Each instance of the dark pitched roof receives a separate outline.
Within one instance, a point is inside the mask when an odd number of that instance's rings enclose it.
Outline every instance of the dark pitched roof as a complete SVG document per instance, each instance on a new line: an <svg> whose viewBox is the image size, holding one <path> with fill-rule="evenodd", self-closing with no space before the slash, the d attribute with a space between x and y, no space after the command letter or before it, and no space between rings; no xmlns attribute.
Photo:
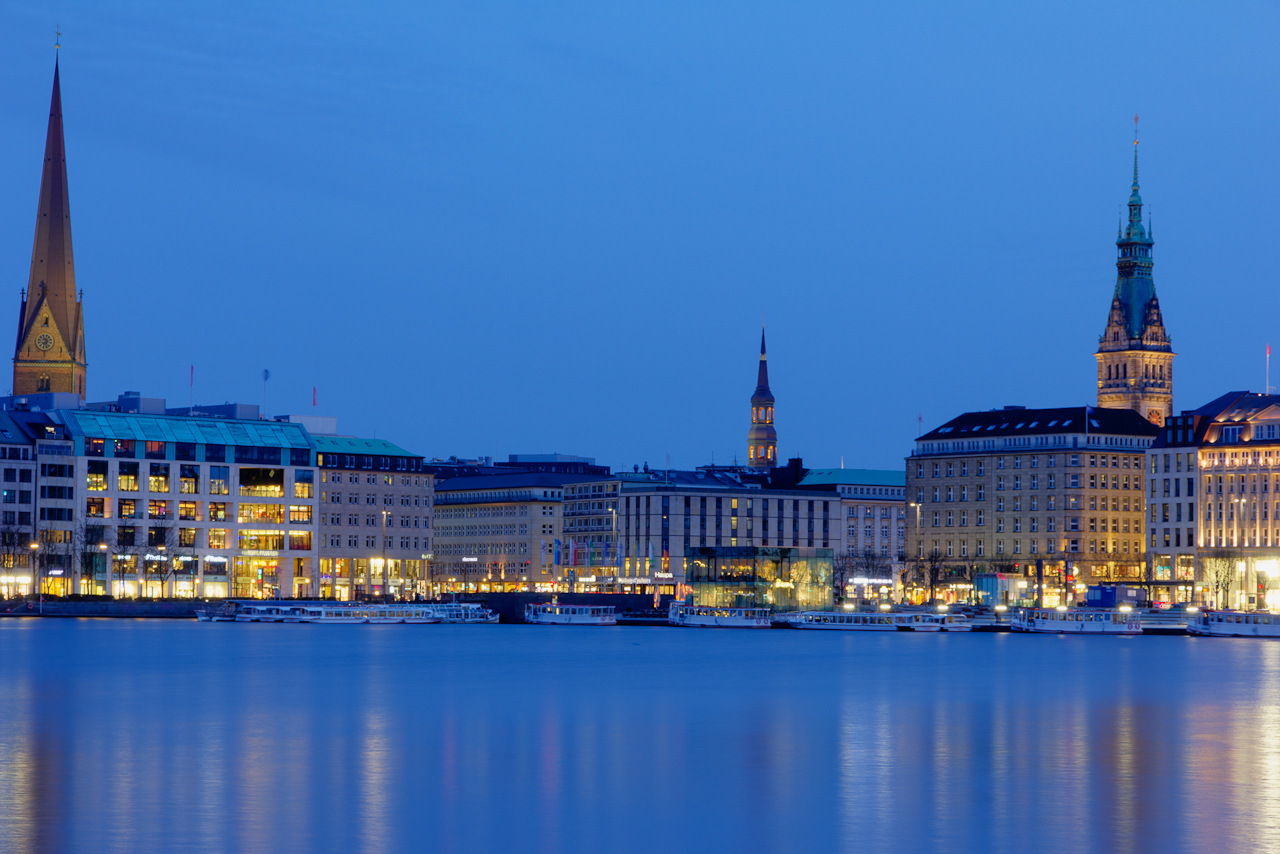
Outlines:
<svg viewBox="0 0 1280 854"><path fill-rule="evenodd" d="M1160 430L1134 410L1078 406L1074 407L1043 409L1010 408L964 413L941 426L919 437L917 441L945 441L1014 436L1057 435L1089 432L1103 434L1154 437ZM1089 417L1087 428L1085 420L1086 409Z"/></svg>
<svg viewBox="0 0 1280 854"><path fill-rule="evenodd" d="M599 476L539 472L490 475L453 477L438 482L435 488L437 493L446 492L530 488L540 487L559 488L566 484L602 480Z"/></svg>

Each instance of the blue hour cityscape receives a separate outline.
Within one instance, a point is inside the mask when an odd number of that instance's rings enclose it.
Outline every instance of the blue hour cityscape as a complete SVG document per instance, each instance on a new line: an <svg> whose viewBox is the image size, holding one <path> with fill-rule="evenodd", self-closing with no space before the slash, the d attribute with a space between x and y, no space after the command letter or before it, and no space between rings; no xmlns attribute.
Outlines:
<svg viewBox="0 0 1280 854"><path fill-rule="evenodd" d="M12 377L0 413L0 852L305 851L1247 851L1280 834L1280 743L1267 726L1280 686L1280 395L1269 381L1274 162L1260 149L1273 136L1276 9L946 7L726 7L456 4L189 8L0 5L7 85L0 97L0 263L16 312Z"/></svg>

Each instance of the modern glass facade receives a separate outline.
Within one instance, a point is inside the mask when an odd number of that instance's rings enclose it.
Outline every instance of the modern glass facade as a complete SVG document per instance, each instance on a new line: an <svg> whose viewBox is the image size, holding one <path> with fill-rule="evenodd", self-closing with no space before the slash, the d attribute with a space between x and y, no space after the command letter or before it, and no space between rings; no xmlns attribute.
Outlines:
<svg viewBox="0 0 1280 854"><path fill-rule="evenodd" d="M807 610L830 610L833 606L832 570L834 553L832 549L810 548L698 547L692 549L686 565L686 581L692 591L692 603L701 606L730 607L770 607L776 612Z"/></svg>

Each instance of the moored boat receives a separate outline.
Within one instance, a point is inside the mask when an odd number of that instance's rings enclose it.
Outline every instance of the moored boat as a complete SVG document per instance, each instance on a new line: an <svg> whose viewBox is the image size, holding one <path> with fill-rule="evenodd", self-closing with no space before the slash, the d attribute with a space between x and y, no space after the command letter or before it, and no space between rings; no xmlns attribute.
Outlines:
<svg viewBox="0 0 1280 854"><path fill-rule="evenodd" d="M562 625L609 626L616 625L615 606L569 605L552 602L550 603L531 603L526 606L524 617L526 623L542 625Z"/></svg>
<svg viewBox="0 0 1280 854"><path fill-rule="evenodd" d="M668 612L668 621L671 625L685 627L728 628L750 628L754 629L771 627L771 609L754 607L734 607L700 606L672 602Z"/></svg>
<svg viewBox="0 0 1280 854"><path fill-rule="evenodd" d="M1201 636L1234 637L1280 637L1280 615L1269 613L1226 611L1206 611L1189 615L1186 629L1189 634Z"/></svg>
<svg viewBox="0 0 1280 854"><path fill-rule="evenodd" d="M462 624L485 623L496 623L500 621L498 614L476 603L443 603L428 606L440 619L441 623Z"/></svg>
<svg viewBox="0 0 1280 854"><path fill-rule="evenodd" d="M426 603L394 603L380 604L333 602L291 604L278 602L267 603L236 603L234 622L277 622L331 624L433 624L442 621Z"/></svg>
<svg viewBox="0 0 1280 854"><path fill-rule="evenodd" d="M1071 634L1103 634L1136 635L1143 634L1140 618L1124 605L1117 609L1077 608L1020 608L1011 619L1011 627L1014 632Z"/></svg>

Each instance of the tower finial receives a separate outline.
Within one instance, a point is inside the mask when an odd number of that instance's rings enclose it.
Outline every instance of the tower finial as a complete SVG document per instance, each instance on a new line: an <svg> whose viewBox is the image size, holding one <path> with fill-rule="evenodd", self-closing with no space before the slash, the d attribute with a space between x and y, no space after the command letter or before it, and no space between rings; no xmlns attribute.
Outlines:
<svg viewBox="0 0 1280 854"><path fill-rule="evenodd" d="M60 24L55 26L55 51L60 50L60 36L61 38Z"/></svg>
<svg viewBox="0 0 1280 854"><path fill-rule="evenodd" d="M1136 191L1139 185L1138 160L1138 149L1139 139L1138 135L1139 115L1135 113L1134 118L1134 159L1133 182L1133 189Z"/></svg>

